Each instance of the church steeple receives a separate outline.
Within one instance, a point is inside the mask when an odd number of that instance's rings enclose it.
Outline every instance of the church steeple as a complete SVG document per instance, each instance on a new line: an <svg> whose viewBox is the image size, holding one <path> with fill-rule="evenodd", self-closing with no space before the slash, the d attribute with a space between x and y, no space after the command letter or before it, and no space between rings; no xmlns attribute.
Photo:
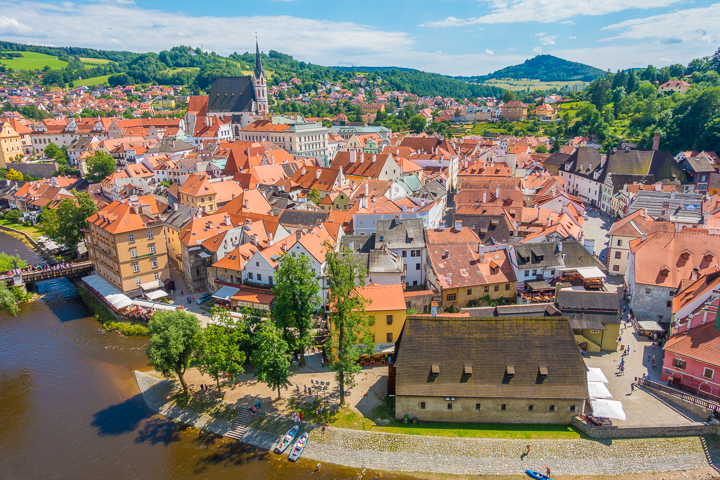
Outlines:
<svg viewBox="0 0 720 480"><path fill-rule="evenodd" d="M262 65L258 42L256 36L256 64L254 72L254 75L256 79L265 76Z"/></svg>
<svg viewBox="0 0 720 480"><path fill-rule="evenodd" d="M269 107L268 103L267 92L266 77L262 65L258 42L256 37L256 64L254 72L254 89L257 114L264 116L268 114Z"/></svg>

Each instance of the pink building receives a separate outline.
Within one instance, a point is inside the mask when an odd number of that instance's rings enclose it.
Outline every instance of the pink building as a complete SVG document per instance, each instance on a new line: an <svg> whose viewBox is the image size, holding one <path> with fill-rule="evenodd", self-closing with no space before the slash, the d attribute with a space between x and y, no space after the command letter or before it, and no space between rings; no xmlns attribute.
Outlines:
<svg viewBox="0 0 720 480"><path fill-rule="evenodd" d="M666 381L670 384L676 383L695 388L716 395L720 394L720 332L716 329L713 317L713 322L686 331L670 338L665 346L665 356L662 369L661 380Z"/></svg>

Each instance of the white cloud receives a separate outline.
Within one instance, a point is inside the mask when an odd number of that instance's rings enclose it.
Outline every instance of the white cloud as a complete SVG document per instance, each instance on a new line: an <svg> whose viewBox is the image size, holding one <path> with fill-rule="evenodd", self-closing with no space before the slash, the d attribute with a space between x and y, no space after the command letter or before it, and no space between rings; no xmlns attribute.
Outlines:
<svg viewBox="0 0 720 480"><path fill-rule="evenodd" d="M489 49L485 49L486 54L491 55L495 55L494 51Z"/></svg>
<svg viewBox="0 0 720 480"><path fill-rule="evenodd" d="M663 57L660 57L658 60L662 62L669 63L671 62L671 59Z"/></svg>
<svg viewBox="0 0 720 480"><path fill-rule="evenodd" d="M19 22L16 18L10 17L0 16L0 35L23 37L29 37L35 35L36 33L33 28L29 27L29 26Z"/></svg>
<svg viewBox="0 0 720 480"><path fill-rule="evenodd" d="M540 46L533 48L533 52L538 53L536 54L541 54L543 50L542 47L538 47Z"/></svg>
<svg viewBox="0 0 720 480"><path fill-rule="evenodd" d="M604 27L602 30L619 30L618 36L602 39L607 41L619 39L633 39L638 40L653 39L658 42L666 45L687 42L696 42L702 44L716 44L720 39L717 32L720 31L720 2L706 7L691 8L643 18L628 20ZM677 26L682 26L681 30Z"/></svg>
<svg viewBox="0 0 720 480"><path fill-rule="evenodd" d="M534 35L537 37L540 37L548 34L545 32L541 32Z"/></svg>
<svg viewBox="0 0 720 480"><path fill-rule="evenodd" d="M570 20L566 20L566 21L559 22L560 25L574 25L574 22Z"/></svg>
<svg viewBox="0 0 720 480"><path fill-rule="evenodd" d="M555 41L554 40L558 37L555 35L547 35L539 39L543 45L554 45Z"/></svg>
<svg viewBox="0 0 720 480"><path fill-rule="evenodd" d="M630 2L622 0L486 0L489 5L490 14L462 19L454 17L448 17L442 20L425 22L420 26L431 27L453 27L480 24L513 23L535 21L543 23L549 23L581 15L601 15L631 9L643 9L668 6L681 0L637 0Z"/></svg>
<svg viewBox="0 0 720 480"><path fill-rule="evenodd" d="M574 36L570 36L567 38L571 39L575 39L578 37Z"/></svg>

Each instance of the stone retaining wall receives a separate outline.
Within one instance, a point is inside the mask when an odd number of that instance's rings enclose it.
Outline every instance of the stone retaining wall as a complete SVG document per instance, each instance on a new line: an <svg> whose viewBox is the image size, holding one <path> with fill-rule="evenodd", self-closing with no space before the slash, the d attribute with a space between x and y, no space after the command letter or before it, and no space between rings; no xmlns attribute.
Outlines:
<svg viewBox="0 0 720 480"><path fill-rule="evenodd" d="M643 391L672 403L678 406L701 419L708 419L713 412L709 409L683 399L671 395L661 391L650 388L643 388Z"/></svg>
<svg viewBox="0 0 720 480"><path fill-rule="evenodd" d="M643 427L594 426L587 423L579 417L574 417L571 425L592 438L609 439L632 438L680 437L693 436L714 435L718 434L718 425L712 424L697 424L685 426Z"/></svg>

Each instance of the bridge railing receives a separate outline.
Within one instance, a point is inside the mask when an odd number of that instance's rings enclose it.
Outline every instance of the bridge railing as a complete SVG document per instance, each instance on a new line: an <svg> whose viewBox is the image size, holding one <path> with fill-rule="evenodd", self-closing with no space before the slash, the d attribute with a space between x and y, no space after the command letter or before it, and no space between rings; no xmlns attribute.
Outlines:
<svg viewBox="0 0 720 480"><path fill-rule="evenodd" d="M668 386L649 380L646 378L636 378L636 383L637 385L660 391L670 395L690 402L713 411L716 413L720 414L720 403L710 400L702 398L689 394Z"/></svg>

